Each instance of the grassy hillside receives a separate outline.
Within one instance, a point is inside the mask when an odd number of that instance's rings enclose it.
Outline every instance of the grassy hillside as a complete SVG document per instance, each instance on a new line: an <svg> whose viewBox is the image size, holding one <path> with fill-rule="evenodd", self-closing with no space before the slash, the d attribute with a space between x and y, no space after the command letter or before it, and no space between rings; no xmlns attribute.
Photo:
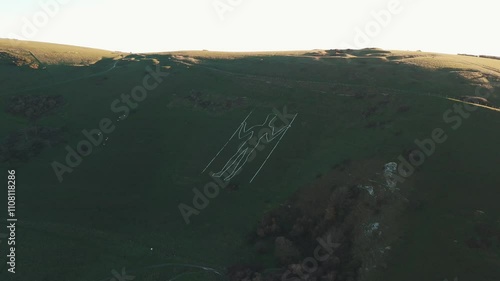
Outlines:
<svg viewBox="0 0 500 281"><path fill-rule="evenodd" d="M150 54L128 54L43 43L0 41L0 125L0 165L4 171L16 169L17 244L17 274L6 273L7 243L0 243L2 280L109 280L124 268L138 280L281 280L287 270L295 271L307 257L313 257L318 238L332 237L339 247L309 275L310 280L451 280L500 281L500 225L498 153L500 95L497 89L482 102L480 94L493 89L500 80L500 60L429 53L372 49L249 53L229 53L197 51ZM181 203L193 207L194 187L201 191L212 179L210 172L218 172L237 150L239 141L229 139L245 119L249 127L262 123L276 110L282 113L285 107L287 113L296 117L285 135L261 146L253 159L202 209L186 223L178 207ZM405 181L391 188L384 173L385 164L414 157L420 149L414 141L432 138L437 127L448 136ZM87 132L100 128L104 119L109 119L115 130L93 136L103 142L90 148L80 148L81 163L69 167L67 146L75 151ZM140 94L137 87L149 88L141 100L128 104L121 95ZM55 161L71 169L58 179L53 166ZM2 208L6 208L7 192L1 192ZM1 221L6 222L6 212L2 212Z"/></svg>

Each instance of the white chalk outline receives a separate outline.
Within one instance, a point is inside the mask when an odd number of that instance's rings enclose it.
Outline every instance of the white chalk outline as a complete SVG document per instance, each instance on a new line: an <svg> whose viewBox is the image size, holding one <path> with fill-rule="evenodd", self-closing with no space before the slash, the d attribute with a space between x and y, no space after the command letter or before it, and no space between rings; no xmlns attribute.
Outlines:
<svg viewBox="0 0 500 281"><path fill-rule="evenodd" d="M246 130L246 123L244 122L237 128L238 134L238 139L242 140L243 136L248 138L240 144L237 151L226 163L221 170L217 173L212 173L212 177L219 177L219 178L233 166L234 166L236 162L236 166L230 174L223 180L228 181L240 172L241 168L248 162L248 158L255 149L260 143L260 141L263 137L259 138L257 143L249 153L247 153L249 148L242 149L248 142L253 137L254 133L253 128L258 127L262 127L269 122L267 122L269 118L272 114L268 114L265 120L262 124L253 126ZM276 116L268 124L274 123ZM240 164L243 159L245 159L244 163L240 165ZM272 134L274 135L274 125L273 130ZM242 136L242 130L244 134ZM263 135L267 137L267 134Z"/></svg>
<svg viewBox="0 0 500 281"><path fill-rule="evenodd" d="M279 143L282 139L283 137L291 126L295 119L298 115L298 113L294 115L294 117L288 126L286 126L286 130L285 131L280 138L276 144L268 155L263 163L256 173L252 178L250 181L250 183L251 183L260 171L267 161L272 153L273 153L275 149ZM267 135L266 133L266 137L267 139Z"/></svg>
<svg viewBox="0 0 500 281"><path fill-rule="evenodd" d="M284 136L294 121L298 114L295 114L292 120L289 124L285 125L276 132L275 131L276 127L273 125L278 115L274 114L268 114L265 119L264 123L253 126L247 129L246 126L247 125L246 121L253 111L242 121L242 122L229 139L205 168L202 173L207 169L225 148L229 142L233 139L238 131L238 139L248 138L241 143L236 152L226 163L220 171L216 173L212 173L211 176L219 178L232 167L236 165L232 172L224 178L224 181L228 181L238 174L247 162L249 157L259 145L261 141L265 136L267 144L272 141L280 135L280 138L250 181L250 184L261 170ZM253 128L258 127L263 127L266 123L272 130L270 139L268 133L266 133L258 139L257 143L253 147L248 153L249 147L243 148L253 136L254 134ZM270 116L275 116L268 122ZM244 158L244 162L240 165L240 164Z"/></svg>
<svg viewBox="0 0 500 281"><path fill-rule="evenodd" d="M225 144L214 157L203 170L201 173L204 173L205 171L211 164L215 159L224 149L227 145L232 139L238 130L245 122L252 113L253 112L252 110L242 122L238 128L233 134L230 138Z"/></svg>

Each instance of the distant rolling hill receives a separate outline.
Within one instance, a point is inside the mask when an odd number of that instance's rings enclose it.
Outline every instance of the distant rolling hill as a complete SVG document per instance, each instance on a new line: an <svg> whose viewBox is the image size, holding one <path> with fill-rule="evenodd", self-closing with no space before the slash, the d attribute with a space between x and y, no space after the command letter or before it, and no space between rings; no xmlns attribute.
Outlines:
<svg viewBox="0 0 500 281"><path fill-rule="evenodd" d="M1 280L109 280L125 269L138 280L307 280L453 280L500 281L500 184L498 148L500 116L500 61L492 58L380 49L236 53L197 51L133 54L54 44L1 39L0 44L0 159L2 170L16 170L17 239L15 276L7 272L7 243L0 243L3 265L0 270ZM0 194L3 210L7 208L7 191ZM2 212L1 220L6 222L6 212Z"/></svg>

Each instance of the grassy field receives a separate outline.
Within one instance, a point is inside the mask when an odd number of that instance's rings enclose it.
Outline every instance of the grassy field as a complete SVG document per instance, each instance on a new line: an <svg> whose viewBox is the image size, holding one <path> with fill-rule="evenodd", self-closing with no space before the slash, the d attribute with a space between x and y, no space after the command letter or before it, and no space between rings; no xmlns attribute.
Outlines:
<svg viewBox="0 0 500 281"><path fill-rule="evenodd" d="M498 147L500 115L495 109L500 106L498 91L488 96L489 106L479 107L458 122L459 113L449 113L454 121L444 119L443 115L456 106L464 106L460 97L477 95L476 88L491 89L500 78L500 60L407 51L386 51L378 49L251 53L226 53L195 51L152 54L130 54L42 43L0 40L0 107L1 166L7 182L7 170L16 169L16 202L17 214L16 275L8 273L5 254L8 250L6 241L0 242L1 280L58 280L87 281L109 280L124 268L138 280L235 280L233 268L260 268L254 280L276 280L288 266L313 255L315 237L349 226L351 236L341 238L348 258L361 262L356 264L340 256L337 280L432 280L489 281L500 280L500 185ZM285 106L288 113L298 115L274 150L274 143L267 145L215 198L186 224L179 210L180 203L193 206L193 188L201 189L213 180L204 169L249 114L248 126L259 124L275 109L281 112ZM383 166L416 149L413 141L431 138L434 128L442 128L448 137L405 182L392 191L384 185ZM98 129L103 118L109 118L116 127L69 173L65 173L61 183L51 165L55 161L65 164L66 146L76 149L78 143L86 139L81 130ZM113 102L144 83L148 68L170 74L125 116L112 109ZM332 208L337 215L333 219L317 222L325 229L294 238L289 234L298 219L287 207L314 221ZM62 97L63 102L32 112L12 106L13 97L52 96ZM348 206L344 206L339 194L343 187L354 189L371 184L379 197L373 198L364 193ZM275 249L275 238L284 236L293 241L300 254L290 257L290 262L281 261ZM263 235L256 234L270 213L281 230ZM215 173L234 152L234 147L220 154L210 167ZM380 222L381 235L366 238L363 229L372 222ZM5 188L0 194L2 223L6 224L7 192ZM267 161L254 180L249 181L269 154Z"/></svg>

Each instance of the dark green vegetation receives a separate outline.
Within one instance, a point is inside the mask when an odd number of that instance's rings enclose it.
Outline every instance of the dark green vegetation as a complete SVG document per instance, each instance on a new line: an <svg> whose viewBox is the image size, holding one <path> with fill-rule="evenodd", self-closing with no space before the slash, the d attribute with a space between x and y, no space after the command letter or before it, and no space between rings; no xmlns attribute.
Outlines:
<svg viewBox="0 0 500 281"><path fill-rule="evenodd" d="M0 106L1 170L16 169L18 221L17 228L17 275L6 274L6 243L0 243L1 280L109 280L124 267L139 280L167 280L181 274L177 280L263 280L275 277L314 254L316 238L336 233L340 249L312 275L320 280L451 280L456 276L461 280L487 281L500 280L500 186L498 145L500 116L498 90L488 98L488 106L479 107L454 130L457 121L445 123L443 114L462 102L463 97L474 97L478 86L486 89L500 79L500 60L413 52L368 50L232 54L208 52L187 52L135 55L29 42L14 46L8 41L0 41ZM203 210L186 225L178 209L179 202L192 205L193 187L201 188L211 180L207 172L200 173L250 112L249 125L258 124L275 108L281 111L285 105L297 118L254 181L248 181L262 162L252 162ZM449 138L394 192L384 187L383 168L387 162L398 162L398 156L408 157L416 148L413 140L430 138L434 128L442 128ZM74 148L84 137L80 131L96 129L103 118L111 119L116 128L103 145L96 147L60 184L51 166L52 161L65 162L67 144ZM113 101L142 83L147 65L154 69L157 65L171 74L123 119L109 108ZM367 235L367 228L378 221L382 235ZM362 186L373 186L377 198L371 197ZM5 207L2 202L1 221L5 222ZM6 202L6 191L1 191L0 201ZM222 276L198 266L216 269Z"/></svg>

